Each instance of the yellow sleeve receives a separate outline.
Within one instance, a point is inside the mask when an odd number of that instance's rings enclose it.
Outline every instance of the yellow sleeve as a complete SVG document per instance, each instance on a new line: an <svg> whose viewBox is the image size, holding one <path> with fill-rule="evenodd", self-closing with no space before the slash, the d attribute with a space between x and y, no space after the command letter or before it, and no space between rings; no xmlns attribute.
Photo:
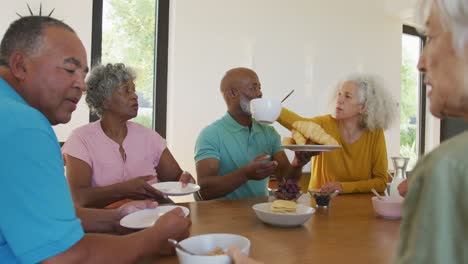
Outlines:
<svg viewBox="0 0 468 264"><path fill-rule="evenodd" d="M289 130L293 129L292 124L296 121L314 121L317 119L315 118L307 118L300 116L299 115L284 107L283 107L281 111L281 113L278 119L277 120L280 124ZM302 192L307 192L310 180L311 174L306 174L308 175L303 175L300 177L298 185L300 186Z"/></svg>
<svg viewBox="0 0 468 264"><path fill-rule="evenodd" d="M293 129L292 124L296 121L314 121L314 118L307 118L300 116L299 115L284 107L283 107L281 111L281 113L278 119L277 120L280 124L289 130Z"/></svg>
<svg viewBox="0 0 468 264"><path fill-rule="evenodd" d="M340 182L343 189L343 193L361 193L370 192L372 188L376 189L378 192L382 192L386 189L387 185L388 165L386 145L383 130L375 131L377 134L375 139L372 145L368 146L367 145L368 151L372 151L371 160L368 161L372 164L370 179L366 180L353 181L349 182Z"/></svg>

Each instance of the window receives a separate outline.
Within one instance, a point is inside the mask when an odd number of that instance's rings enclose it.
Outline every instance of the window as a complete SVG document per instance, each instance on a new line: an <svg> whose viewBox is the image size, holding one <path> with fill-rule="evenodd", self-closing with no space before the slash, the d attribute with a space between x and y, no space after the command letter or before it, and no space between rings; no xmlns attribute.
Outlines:
<svg viewBox="0 0 468 264"><path fill-rule="evenodd" d="M414 28L404 26L402 38L402 80L401 89L400 112L400 156L410 158L408 169L410 170L414 167L419 155L424 154L424 141L425 113L425 101L426 95L421 76L417 68L417 64L423 47L423 39L419 36Z"/></svg>
<svg viewBox="0 0 468 264"><path fill-rule="evenodd" d="M99 63L110 63L122 62L135 69L137 74L136 87L139 100L139 110L138 115L133 121L156 130L164 137L166 128L167 60L168 21L169 5L169 0L140 0L136 1L118 0L93 0L93 29L92 52L92 65ZM98 117L91 117L95 121Z"/></svg>

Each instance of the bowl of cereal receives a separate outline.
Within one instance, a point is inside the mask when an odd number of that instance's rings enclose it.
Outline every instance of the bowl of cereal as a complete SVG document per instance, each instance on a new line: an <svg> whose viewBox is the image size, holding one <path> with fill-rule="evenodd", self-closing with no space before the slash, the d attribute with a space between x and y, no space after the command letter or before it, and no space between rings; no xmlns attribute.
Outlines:
<svg viewBox="0 0 468 264"><path fill-rule="evenodd" d="M242 236L234 234L208 234L193 236L185 239L179 242L180 246L197 255L191 255L177 248L176 249L176 253L178 257L179 263L184 264L230 264L231 262L230 257L225 254L225 253L229 248L234 246L239 248L242 253L249 255L250 247L250 240Z"/></svg>
<svg viewBox="0 0 468 264"><path fill-rule="evenodd" d="M404 199L400 197L383 196L379 197L375 196L373 197L372 198L372 203L374 210L376 214L383 218L390 219L399 219L401 218L402 210L402 204Z"/></svg>

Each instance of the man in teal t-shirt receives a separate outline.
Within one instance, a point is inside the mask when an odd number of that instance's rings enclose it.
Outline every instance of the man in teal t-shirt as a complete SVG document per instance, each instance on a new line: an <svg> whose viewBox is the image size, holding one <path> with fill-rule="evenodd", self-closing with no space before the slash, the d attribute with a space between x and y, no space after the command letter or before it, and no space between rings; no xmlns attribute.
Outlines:
<svg viewBox="0 0 468 264"><path fill-rule="evenodd" d="M251 100L262 96L261 85L257 75L254 71L246 68L233 68L226 73L221 82L221 91L227 105L228 110L224 117L216 121L204 129L198 137L195 148L195 159L199 184L201 185L200 195L205 199L234 199L263 196L269 195L267 187L269 176L274 175L280 180L284 178L300 178L302 168L310 159L312 153L296 153L294 160L290 163L280 145L280 137L273 127L256 122L252 117L249 104Z"/></svg>

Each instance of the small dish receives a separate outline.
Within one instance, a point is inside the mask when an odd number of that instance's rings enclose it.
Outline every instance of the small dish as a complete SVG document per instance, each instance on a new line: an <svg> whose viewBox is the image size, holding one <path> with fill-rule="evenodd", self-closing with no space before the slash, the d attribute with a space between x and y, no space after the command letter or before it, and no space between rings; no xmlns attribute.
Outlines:
<svg viewBox="0 0 468 264"><path fill-rule="evenodd" d="M314 198L316 202L316 206L319 207L327 208L330 206L330 202L332 198L336 196L339 192L340 191L326 192L322 192L318 190L309 189L308 192L309 190L310 195Z"/></svg>

